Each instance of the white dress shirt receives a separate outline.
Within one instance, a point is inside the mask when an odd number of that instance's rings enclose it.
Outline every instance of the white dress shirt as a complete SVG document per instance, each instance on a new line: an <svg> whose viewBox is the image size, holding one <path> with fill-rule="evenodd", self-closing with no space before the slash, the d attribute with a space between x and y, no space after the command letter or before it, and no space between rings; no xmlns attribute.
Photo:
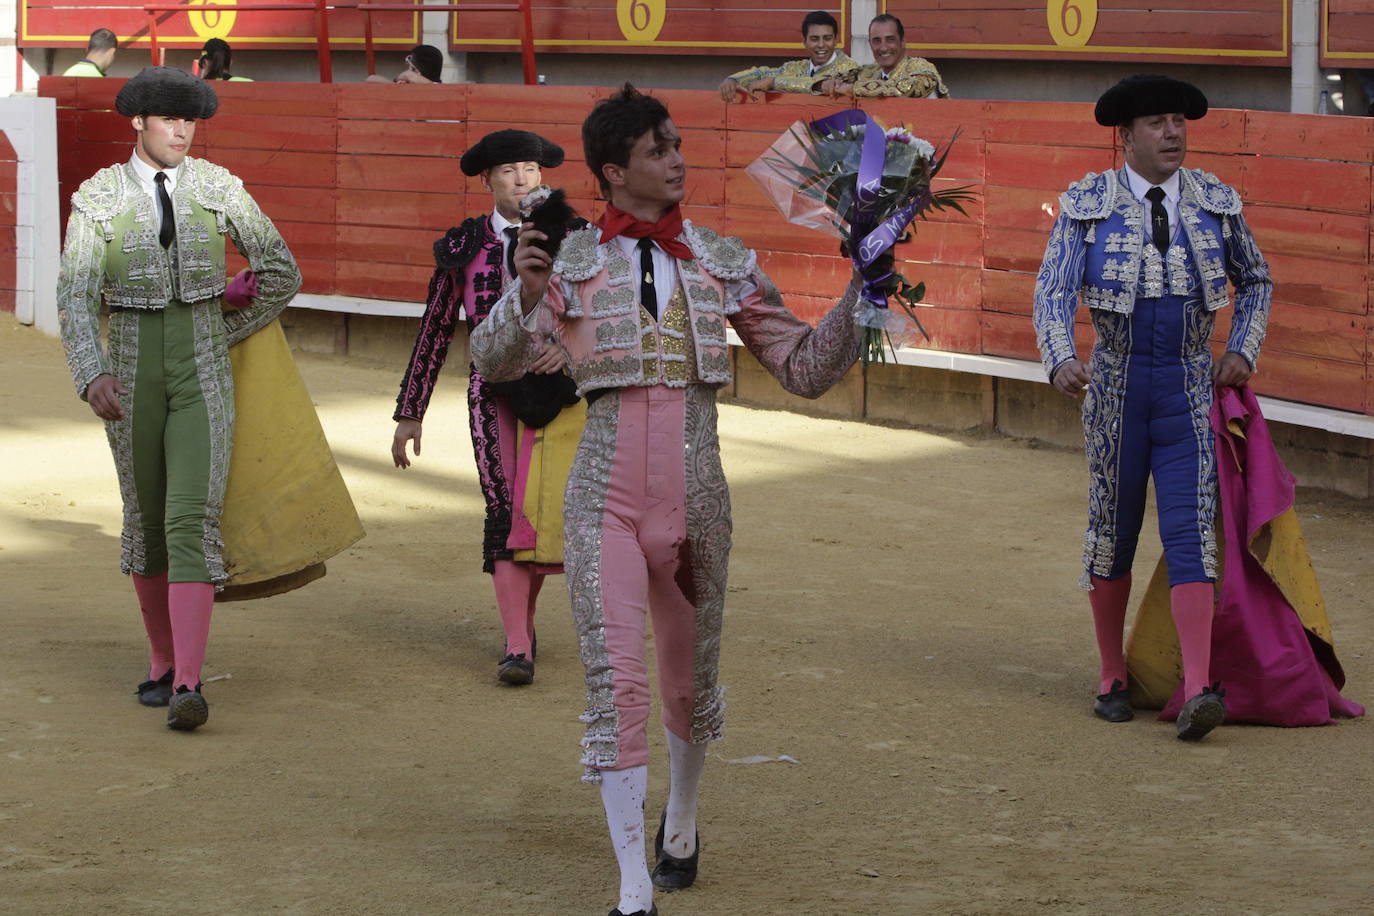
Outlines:
<svg viewBox="0 0 1374 916"><path fill-rule="evenodd" d="M1181 181L1179 172L1175 171L1166 181L1158 185L1165 193L1163 204L1168 217L1171 241L1178 225L1178 207L1180 196ZM1123 164L1132 193L1145 209L1145 226L1149 226L1149 210L1151 206L1145 195L1154 185L1134 171L1128 164Z"/></svg>
<svg viewBox="0 0 1374 916"><path fill-rule="evenodd" d="M494 234L503 242L502 255L502 264L506 264L512 248L518 241L518 233L521 223L508 220L498 211L494 209L491 216L491 224ZM512 239L505 234L505 230L510 227L515 227L517 231L517 239Z"/></svg>
<svg viewBox="0 0 1374 916"><path fill-rule="evenodd" d="M156 191L156 182L155 177L159 171L139 157L136 150L131 158L130 163L137 178L140 187L152 198L154 205L155 227L160 227L162 216L162 206ZM167 177L165 184L169 199L174 193L180 166L172 169L161 170Z"/></svg>
<svg viewBox="0 0 1374 916"><path fill-rule="evenodd" d="M678 284L678 273L675 258L664 251L654 242L651 256L653 264L655 290L657 302L657 315L660 322L667 309ZM618 244L629 259L634 270L636 297L638 302L638 291L643 279L640 273L641 254L638 249L639 239L630 238L624 235L619 235L613 240Z"/></svg>
<svg viewBox="0 0 1374 916"><path fill-rule="evenodd" d="M821 69L826 66L829 66L834 60L836 55L836 51L832 51L832 53L828 59L822 64L818 65L813 62L810 63L808 76L813 76Z"/></svg>

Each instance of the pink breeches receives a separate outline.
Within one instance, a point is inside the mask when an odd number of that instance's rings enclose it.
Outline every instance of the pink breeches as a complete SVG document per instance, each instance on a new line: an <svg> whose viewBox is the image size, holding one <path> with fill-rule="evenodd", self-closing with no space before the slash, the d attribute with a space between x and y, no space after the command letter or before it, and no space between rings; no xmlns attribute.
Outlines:
<svg viewBox="0 0 1374 916"><path fill-rule="evenodd" d="M618 715L619 769L647 763L646 726L650 704L645 647L646 609L652 616L663 723L675 734L689 741L693 702L693 648L695 644L695 608L683 588L682 575L689 573L683 462L683 392L661 387L630 389L622 394L617 444L602 523L601 564L603 623L613 674L613 696Z"/></svg>
<svg viewBox="0 0 1374 916"><path fill-rule="evenodd" d="M623 769L646 764L650 697L645 646L646 619L651 617L663 724L682 740L699 743L718 737L722 720L720 690L715 683L730 531L728 497L719 467L714 392L706 388L674 389L658 386L612 391L593 404L567 490L565 548L568 583L587 676L589 695L585 763L592 782L602 769Z"/></svg>

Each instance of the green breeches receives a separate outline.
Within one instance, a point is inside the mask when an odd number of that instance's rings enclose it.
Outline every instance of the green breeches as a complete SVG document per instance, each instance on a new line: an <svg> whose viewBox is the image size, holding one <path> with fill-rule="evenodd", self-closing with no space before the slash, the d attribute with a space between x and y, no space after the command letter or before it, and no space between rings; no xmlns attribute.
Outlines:
<svg viewBox="0 0 1374 916"><path fill-rule="evenodd" d="M163 310L119 310L111 314L109 340L115 373L130 394L122 398L126 418L107 425L124 501L123 571L155 576L166 570L169 582L224 582L220 525L232 440L234 393L219 299L191 305L174 302Z"/></svg>

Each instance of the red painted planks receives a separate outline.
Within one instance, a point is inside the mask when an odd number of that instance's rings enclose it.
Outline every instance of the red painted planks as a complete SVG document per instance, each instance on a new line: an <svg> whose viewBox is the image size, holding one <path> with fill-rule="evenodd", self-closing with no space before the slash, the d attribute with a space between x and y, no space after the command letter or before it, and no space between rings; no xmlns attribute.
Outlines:
<svg viewBox="0 0 1374 916"><path fill-rule="evenodd" d="M451 159L437 157L349 155L337 157L337 185L339 189L369 189L375 191L410 191L440 193L460 193L464 188L465 180Z"/></svg>
<svg viewBox="0 0 1374 916"><path fill-rule="evenodd" d="M203 150L214 152L231 149L286 150L290 151L334 153L337 148L337 130L338 120L332 117L314 117L270 118L254 114L238 114L222 112L211 119L198 122L196 140Z"/></svg>
<svg viewBox="0 0 1374 916"><path fill-rule="evenodd" d="M463 195L451 194L340 189L338 193L338 219L341 224L379 227L422 228L433 229L442 232L459 221L466 213Z"/></svg>
<svg viewBox="0 0 1374 916"><path fill-rule="evenodd" d="M339 260L336 265L335 287L338 294L399 301L424 302L432 269L416 265L387 264L369 260L365 261Z"/></svg>
<svg viewBox="0 0 1374 916"><path fill-rule="evenodd" d="M1368 213L1371 190L1371 168L1369 162L1359 163L1331 162L1255 156L1242 159L1242 172L1244 176L1244 195L1247 203L1266 203L1298 208L1326 210L1340 212Z"/></svg>
<svg viewBox="0 0 1374 916"><path fill-rule="evenodd" d="M468 117L467 85L441 85L361 83L335 86L337 117L343 120L357 119L370 122L413 121L442 121L461 122ZM385 130L389 123L379 123L375 129Z"/></svg>
<svg viewBox="0 0 1374 916"><path fill-rule="evenodd" d="M1245 152L1262 156L1282 156L1304 159L1339 161L1367 164L1374 160L1374 122L1363 119L1337 118L1325 115L1306 115L1278 112L1248 111L1245 115Z"/></svg>
<svg viewBox="0 0 1374 916"><path fill-rule="evenodd" d="M480 134L468 124L439 121L390 121L381 127L371 120L340 120L335 122L337 126L337 150L342 154L378 154L452 157L457 172L457 160L469 145L468 138L470 133L480 138Z"/></svg>

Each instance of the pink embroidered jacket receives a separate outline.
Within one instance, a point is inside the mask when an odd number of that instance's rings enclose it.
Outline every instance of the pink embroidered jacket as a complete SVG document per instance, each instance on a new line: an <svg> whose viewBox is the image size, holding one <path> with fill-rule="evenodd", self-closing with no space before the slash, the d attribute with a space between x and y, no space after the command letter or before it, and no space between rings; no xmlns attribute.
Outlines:
<svg viewBox="0 0 1374 916"><path fill-rule="evenodd" d="M636 270L617 243L600 243L600 230L593 226L570 233L563 243L545 296L528 317L521 314L521 281L512 283L471 337L472 360L480 373L495 382L520 377L550 334L556 331L580 395L600 389L664 384L676 388L698 383L718 387L731 381L731 373L725 325L727 319L751 353L789 392L815 399L834 385L860 356L861 330L855 320L859 288L853 284L815 329L786 310L777 288L757 267L756 254L736 238L722 236L686 221L680 239L694 252L695 260L678 260L679 285L673 304L658 323L639 306Z"/></svg>

